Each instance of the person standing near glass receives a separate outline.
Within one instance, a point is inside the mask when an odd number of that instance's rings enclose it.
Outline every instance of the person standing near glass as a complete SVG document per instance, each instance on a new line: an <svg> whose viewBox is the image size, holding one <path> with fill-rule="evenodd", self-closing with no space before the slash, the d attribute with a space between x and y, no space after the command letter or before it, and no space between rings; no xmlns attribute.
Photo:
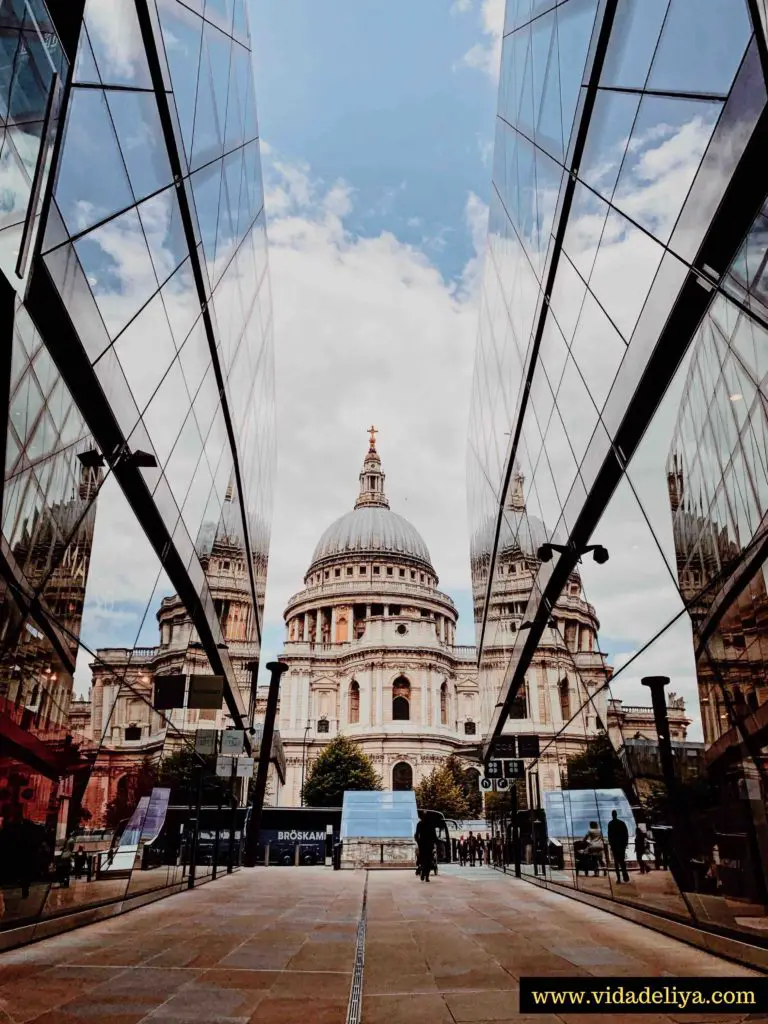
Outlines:
<svg viewBox="0 0 768 1024"><path fill-rule="evenodd" d="M626 863L626 851L629 840L629 836L627 826L618 816L617 810L613 809L611 820L608 825L608 841L613 858L617 876L617 883L630 882Z"/></svg>

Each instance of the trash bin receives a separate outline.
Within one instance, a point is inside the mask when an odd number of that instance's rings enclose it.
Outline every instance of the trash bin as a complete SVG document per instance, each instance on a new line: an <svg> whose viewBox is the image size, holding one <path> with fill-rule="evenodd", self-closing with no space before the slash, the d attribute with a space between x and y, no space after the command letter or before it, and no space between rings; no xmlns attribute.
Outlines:
<svg viewBox="0 0 768 1024"><path fill-rule="evenodd" d="M340 870L341 866L341 861L342 843L338 842L334 844L333 851L333 870Z"/></svg>

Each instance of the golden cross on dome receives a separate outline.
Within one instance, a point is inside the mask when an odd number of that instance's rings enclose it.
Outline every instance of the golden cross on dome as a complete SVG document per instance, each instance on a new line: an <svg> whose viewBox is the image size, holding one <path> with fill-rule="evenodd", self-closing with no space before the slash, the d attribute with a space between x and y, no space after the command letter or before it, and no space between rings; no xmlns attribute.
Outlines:
<svg viewBox="0 0 768 1024"><path fill-rule="evenodd" d="M370 437L369 438L370 451L376 452L375 437L378 432L374 425L368 428Z"/></svg>

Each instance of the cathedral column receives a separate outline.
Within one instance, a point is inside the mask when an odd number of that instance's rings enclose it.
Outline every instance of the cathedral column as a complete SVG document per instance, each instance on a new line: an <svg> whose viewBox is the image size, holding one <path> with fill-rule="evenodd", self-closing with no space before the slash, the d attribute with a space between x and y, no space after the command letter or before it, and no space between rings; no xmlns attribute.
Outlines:
<svg viewBox="0 0 768 1024"><path fill-rule="evenodd" d="M426 726L432 725L429 710L429 703L428 695L433 684L432 675L432 668L426 669L426 676L422 684L422 694L421 723Z"/></svg>
<svg viewBox="0 0 768 1024"><path fill-rule="evenodd" d="M384 714L384 667L381 663L376 670L376 672L378 683L378 724L383 725L385 721Z"/></svg>
<svg viewBox="0 0 768 1024"><path fill-rule="evenodd" d="M318 608L316 611L315 622L315 642L319 644L322 643L322 609Z"/></svg>
<svg viewBox="0 0 768 1024"><path fill-rule="evenodd" d="M330 638L330 643L335 643L336 641L337 608L334 604L331 608Z"/></svg>
<svg viewBox="0 0 768 1024"><path fill-rule="evenodd" d="M389 617L389 604L384 604L383 607L383 613L385 617Z"/></svg>
<svg viewBox="0 0 768 1024"><path fill-rule="evenodd" d="M303 625L302 634L302 639L304 643L308 642L308 613L304 612L302 616Z"/></svg>

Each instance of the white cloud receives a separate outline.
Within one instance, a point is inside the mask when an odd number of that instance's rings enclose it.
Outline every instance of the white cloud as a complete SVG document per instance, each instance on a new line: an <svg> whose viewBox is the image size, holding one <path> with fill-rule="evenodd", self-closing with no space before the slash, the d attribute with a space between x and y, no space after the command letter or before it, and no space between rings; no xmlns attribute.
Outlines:
<svg viewBox="0 0 768 1024"><path fill-rule="evenodd" d="M463 56L460 63L465 66L481 70L494 80L498 79L499 74L505 10L505 0L482 0L480 11L483 40L473 45Z"/></svg>
<svg viewBox="0 0 768 1024"><path fill-rule="evenodd" d="M293 168L277 160L267 172L267 213L275 323L279 468L271 548L265 621L273 636L289 596L301 589L314 547L326 526L353 507L367 441L366 427L375 423L391 507L417 526L428 546L445 590L470 588L465 504L464 455L472 363L477 321L476 261L484 248L487 210L476 196L468 197L467 220L477 252L460 283L447 282L423 251L386 232L370 237L351 235L343 222L351 207L351 187L340 181L328 187L312 180L308 167Z"/></svg>
<svg viewBox="0 0 768 1024"><path fill-rule="evenodd" d="M450 10L451 15L463 14L469 12L472 8L473 0L453 0Z"/></svg>

